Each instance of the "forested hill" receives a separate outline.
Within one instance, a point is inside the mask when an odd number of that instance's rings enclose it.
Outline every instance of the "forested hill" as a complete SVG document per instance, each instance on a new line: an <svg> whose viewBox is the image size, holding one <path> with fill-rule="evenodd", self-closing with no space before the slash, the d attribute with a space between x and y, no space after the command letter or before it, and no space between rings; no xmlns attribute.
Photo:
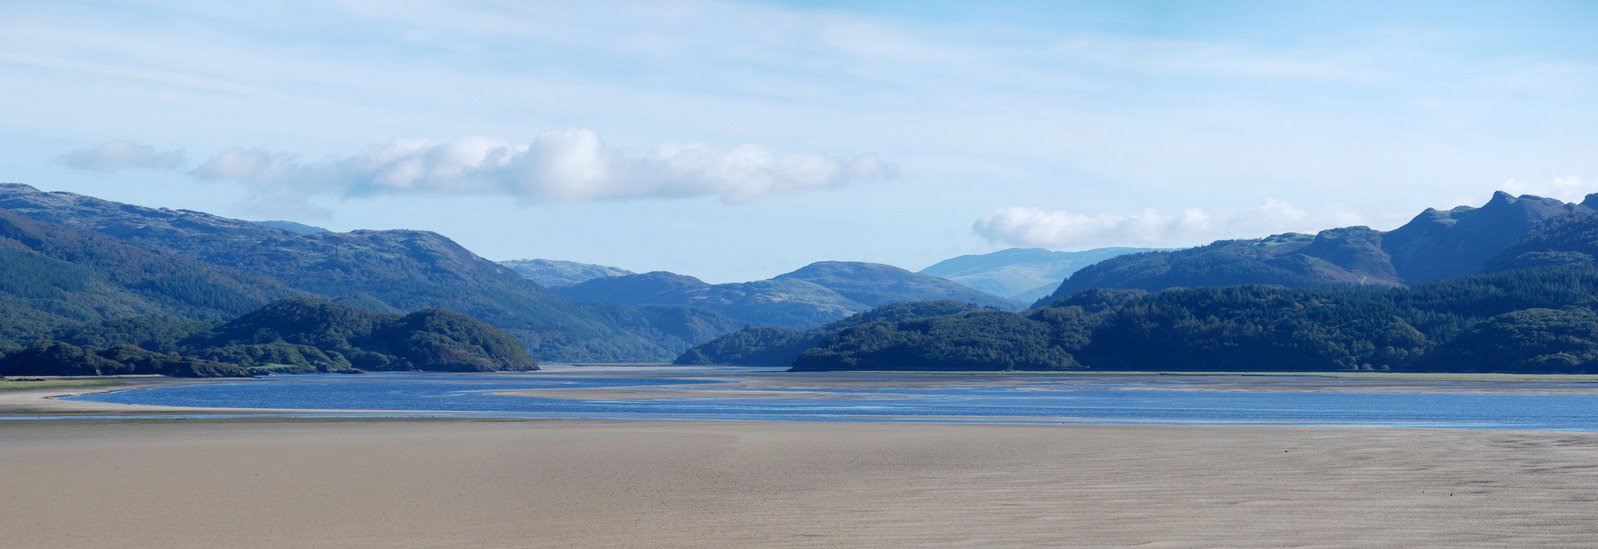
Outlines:
<svg viewBox="0 0 1598 549"><path fill-rule="evenodd" d="M1598 267L1598 213L1573 215L1550 220L1537 226L1524 238L1506 248L1487 264L1486 271L1499 272L1519 269L1557 267ZM1590 206L1598 206L1598 195L1593 195L1584 203Z"/></svg>
<svg viewBox="0 0 1598 549"><path fill-rule="evenodd" d="M0 375L78 375L157 374L192 377L233 376L279 373L386 371L459 371L537 370L525 346L513 337L482 322L446 310L431 309L405 314L382 314L322 300L299 298L274 302L228 322L213 325L169 317L141 317L60 327L46 339L0 356Z"/></svg>
<svg viewBox="0 0 1598 549"><path fill-rule="evenodd" d="M870 322L839 329L802 353L793 364L794 370L1064 370L1335 371L1358 370L1460 372L1598 373L1598 268L1520 270L1448 280L1405 288L1346 286L1297 289L1274 286L1242 286L1178 289L1154 293L1137 290L1089 290L1019 314L987 310L893 322Z"/></svg>
<svg viewBox="0 0 1598 549"><path fill-rule="evenodd" d="M0 208L31 218L104 235L130 245L186 258L297 290L379 311L403 311L443 307L483 320L519 338L538 356L550 360L588 360L631 361L667 360L701 340L686 341L667 335L696 332L679 325L662 325L658 322L685 321L701 325L732 326L714 313L694 311L687 315L654 314L633 308L577 306L551 294L507 268L479 257L439 234L421 231L298 232L191 211L147 208L68 193L39 191L26 185L0 184Z"/></svg>
<svg viewBox="0 0 1598 549"><path fill-rule="evenodd" d="M1222 241L1198 248L1124 255L1081 269L1063 282L1050 297L1039 301L1040 305L1087 289L1108 288L1159 290L1164 288L1264 284L1303 287L1333 284L1396 286L1485 273L1493 261L1544 222L1594 213L1590 206L1528 195L1516 197L1500 192L1481 208L1461 206L1447 211L1428 209L1400 228L1385 233L1364 227L1329 229L1314 235L1288 233L1260 239Z"/></svg>
<svg viewBox="0 0 1598 549"><path fill-rule="evenodd" d="M877 322L890 323L929 317L961 314L985 309L968 303L956 301L928 301L885 305L819 327L803 330L767 326L751 327L725 335L690 349L675 360L675 364L690 365L724 364L753 366L790 366L801 352L820 343L829 336L850 327Z"/></svg>
<svg viewBox="0 0 1598 549"><path fill-rule="evenodd" d="M133 316L171 315L200 320L218 320L236 316L276 299L300 293L270 279L215 266L179 255L135 246L104 235L28 218L0 209L0 349L21 346L53 328L71 323L100 321Z"/></svg>

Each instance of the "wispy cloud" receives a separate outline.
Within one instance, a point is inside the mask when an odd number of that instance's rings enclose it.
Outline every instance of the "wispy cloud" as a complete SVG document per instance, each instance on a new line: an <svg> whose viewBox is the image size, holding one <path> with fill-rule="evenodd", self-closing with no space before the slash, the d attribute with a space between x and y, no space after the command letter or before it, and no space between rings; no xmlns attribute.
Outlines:
<svg viewBox="0 0 1598 549"><path fill-rule="evenodd" d="M997 244L1035 247L1066 248L1101 245L1151 245L1162 246L1198 244L1220 239L1264 236L1284 232L1311 232L1334 227L1357 225L1367 222L1364 216L1339 209L1306 210L1280 200L1269 200L1255 208L1231 210L1188 209L1176 214L1168 214L1153 209L1130 215L1090 215L1025 207L997 208L973 224L975 234Z"/></svg>
<svg viewBox="0 0 1598 549"><path fill-rule="evenodd" d="M293 154L259 149L233 149L215 155L190 172L200 179L244 183L253 195L273 198L327 196L340 197L413 194L428 195L505 195L526 203L713 197L727 204L740 204L777 194L823 190L896 177L898 168L871 155L838 156L822 154L777 152L755 144L722 149L701 144L666 144L635 152L609 147L590 129L543 132L524 144L490 137L471 137L448 141L409 139L396 140L353 154L306 161Z"/></svg>
<svg viewBox="0 0 1598 549"><path fill-rule="evenodd" d="M186 161L184 149L159 150L152 146L126 141L117 140L69 151L57 157L57 162L72 169L99 172L110 172L133 169L162 170L176 170L182 167Z"/></svg>

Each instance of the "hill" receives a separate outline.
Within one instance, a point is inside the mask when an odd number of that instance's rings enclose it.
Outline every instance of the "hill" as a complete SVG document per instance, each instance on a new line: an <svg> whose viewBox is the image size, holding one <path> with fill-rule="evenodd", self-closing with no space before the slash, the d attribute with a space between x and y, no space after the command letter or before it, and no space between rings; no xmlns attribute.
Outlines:
<svg viewBox="0 0 1598 549"><path fill-rule="evenodd" d="M1580 213L1593 213L1590 209L1579 204L1570 204L1554 199L1524 195L1517 198L1499 191L1481 208L1459 207L1446 211L1428 209L1407 224L1383 235L1382 246L1391 256L1394 268L1402 279L1408 283L1426 282L1480 273L1490 261L1529 233L1536 226L1548 220Z"/></svg>
<svg viewBox="0 0 1598 549"><path fill-rule="evenodd" d="M573 301L607 303L638 306L653 305L671 305L688 306L721 314L740 326L776 326L800 329L811 327L842 318L867 307L824 287L801 280L770 280L712 285L693 277L666 272L653 272L641 274L593 279L573 286L555 288L550 291Z"/></svg>
<svg viewBox="0 0 1598 549"><path fill-rule="evenodd" d="M876 322L896 322L938 316L953 315L982 310L984 309L968 303L953 301L931 301L890 304L853 315L841 320L807 330L798 330L776 327L751 327L725 335L690 349L675 360L675 364L692 365L789 366L805 350L848 328Z"/></svg>
<svg viewBox="0 0 1598 549"><path fill-rule="evenodd" d="M1144 248L1104 248L1071 252L1031 248L1012 248L986 254L961 256L941 261L918 272L945 278L981 292L1004 297L1024 303L1031 303L1050 294L1069 276L1082 268L1107 259L1128 254L1155 250Z"/></svg>
<svg viewBox="0 0 1598 549"><path fill-rule="evenodd" d="M22 184L0 184L0 207L34 219L65 225L263 279L311 294L380 311L404 311L442 307L477 318L506 331L526 343L535 355L551 360L640 361L669 359L694 342L651 339L650 334L678 331L678 327L653 325L666 317L624 308L601 312L566 302L504 267L479 257L437 233L407 230L300 233L193 211L147 208L61 192L45 193ZM611 321L615 317L628 317L624 324Z"/></svg>
<svg viewBox="0 0 1598 549"><path fill-rule="evenodd" d="M1520 269L1550 267L1587 267L1598 266L1598 214L1577 214L1550 220L1535 227L1525 237L1506 248L1486 265L1486 272L1498 272ZM1587 204L1593 203L1598 195L1588 198Z"/></svg>
<svg viewBox="0 0 1598 549"><path fill-rule="evenodd" d="M572 285L599 278L623 276L636 274L630 271L608 266L544 259L524 259L498 262L519 275L546 288L552 288Z"/></svg>
<svg viewBox="0 0 1598 549"><path fill-rule="evenodd" d="M1167 288L1267 284L1301 288L1332 284L1395 286L1433 281L1485 272L1490 262L1545 221L1594 212L1588 206L1528 195L1514 197L1499 191L1480 209L1463 206L1446 211L1429 209L1401 227L1384 233L1364 227L1331 229L1312 235L1290 233L1253 240L1232 240L1184 250L1139 253L1113 258L1077 271L1039 304L1092 288L1118 288L1156 290Z"/></svg>
<svg viewBox="0 0 1598 549"><path fill-rule="evenodd" d="M1598 315L1598 269L1522 270L1454 279L1402 288L1343 286L1292 289L1278 286L1243 286L1173 289L1153 294L1135 290L1094 290L1063 298L1020 314L986 310L893 322L871 322L848 327L804 351L793 363L794 370L1056 370L1335 371L1360 370L1598 374Z"/></svg>
<svg viewBox="0 0 1598 549"><path fill-rule="evenodd" d="M65 341L41 341L0 358L0 375L77 375L156 374L196 377L233 376L272 373L381 371L485 371L538 369L523 345L513 337L482 322L446 310L431 309L405 314L382 314L318 299L297 298L273 302L232 320L213 326L177 323L159 318L120 321L119 329L70 329L54 334ZM148 342L148 330L127 329L137 324L169 327L167 340Z"/></svg>
<svg viewBox="0 0 1598 549"><path fill-rule="evenodd" d="M137 316L172 315L201 320L219 320L247 312L274 299L299 293L265 278L215 266L167 252L142 248L99 234L27 218L6 210L0 210L0 348L18 347L56 326Z"/></svg>
<svg viewBox="0 0 1598 549"><path fill-rule="evenodd" d="M888 265L860 262L824 261L810 264L795 271L777 276L773 280L802 280L828 289L869 308L896 303L941 300L961 301L981 306L1015 310L1023 305L1014 301L975 290L942 278L916 273Z"/></svg>
<svg viewBox="0 0 1598 549"><path fill-rule="evenodd" d="M571 286L552 289L556 294L574 301L634 305L683 305L716 312L746 326L768 326L803 330L844 318L852 314L887 304L934 300L952 300L1012 310L1020 308L1019 303L974 290L942 278L916 273L885 265L854 262L819 262L767 280L739 283L709 284L693 277L666 272L657 272L595 279Z"/></svg>

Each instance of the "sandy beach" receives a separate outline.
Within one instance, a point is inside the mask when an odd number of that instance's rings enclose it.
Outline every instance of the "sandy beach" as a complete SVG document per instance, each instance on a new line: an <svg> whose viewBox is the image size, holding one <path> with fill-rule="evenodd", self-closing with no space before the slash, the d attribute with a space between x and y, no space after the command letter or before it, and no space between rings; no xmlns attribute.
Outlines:
<svg viewBox="0 0 1598 549"><path fill-rule="evenodd" d="M1598 435L1539 432L1285 428L547 421L255 421L15 422L0 424L0 456L8 472L0 478L0 528L7 546L604 546L1169 545L1173 546L1440 545L1574 545L1591 543L1598 526Z"/></svg>

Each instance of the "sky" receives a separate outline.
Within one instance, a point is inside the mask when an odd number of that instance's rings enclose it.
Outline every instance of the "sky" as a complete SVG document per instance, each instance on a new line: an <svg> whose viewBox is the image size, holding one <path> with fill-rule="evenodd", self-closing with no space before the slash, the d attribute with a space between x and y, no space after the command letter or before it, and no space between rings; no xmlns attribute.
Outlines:
<svg viewBox="0 0 1598 549"><path fill-rule="evenodd" d="M245 219L286 219L340 230L406 228L438 231L488 259L550 258L689 274L713 282L762 279L820 260L874 261L916 270L952 256L1020 246L1072 250L1109 246L1176 246L1352 225L1392 229L1427 208L1484 203L1495 189L1576 200L1598 186L1598 2L918 2L541 2L415 1L223 2L7 0L0 7L0 180L144 205L198 210Z"/></svg>

